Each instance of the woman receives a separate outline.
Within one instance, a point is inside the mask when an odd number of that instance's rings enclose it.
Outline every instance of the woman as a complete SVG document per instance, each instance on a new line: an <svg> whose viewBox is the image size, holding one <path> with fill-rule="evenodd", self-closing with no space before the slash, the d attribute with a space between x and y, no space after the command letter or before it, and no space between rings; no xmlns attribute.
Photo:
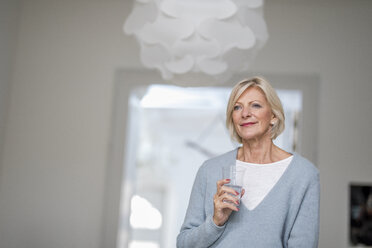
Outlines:
<svg viewBox="0 0 372 248"><path fill-rule="evenodd" d="M205 162L200 168L197 174L192 191L185 219L177 239L177 247L181 248L232 247L236 248L245 247L263 248L280 247L317 247L319 223L319 173L315 166L298 154L291 154L274 145L273 141L284 129L284 115L281 103L275 91L267 81L259 77L240 81L234 88L231 93L226 112L226 123L232 137L243 146ZM233 195L238 193L226 185L230 179L222 179L222 167L232 163L246 169L240 206L238 201Z"/></svg>

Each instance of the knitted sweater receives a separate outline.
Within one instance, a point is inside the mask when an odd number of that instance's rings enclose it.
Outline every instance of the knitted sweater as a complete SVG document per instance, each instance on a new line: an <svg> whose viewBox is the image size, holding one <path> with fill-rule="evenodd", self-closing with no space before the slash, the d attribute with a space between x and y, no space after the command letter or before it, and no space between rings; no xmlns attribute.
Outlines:
<svg viewBox="0 0 372 248"><path fill-rule="evenodd" d="M216 192L216 182L222 178L222 166L236 162L237 149L206 161L199 169L194 182L185 219L177 239L177 248L205 248L209 247L234 248L275 248L281 247L298 248L317 248L319 228L319 174L317 168L307 160L295 152L292 161L276 184L255 209L249 211L242 203L238 212L233 211L228 220L223 226L217 226L213 221L214 206L213 197Z"/></svg>

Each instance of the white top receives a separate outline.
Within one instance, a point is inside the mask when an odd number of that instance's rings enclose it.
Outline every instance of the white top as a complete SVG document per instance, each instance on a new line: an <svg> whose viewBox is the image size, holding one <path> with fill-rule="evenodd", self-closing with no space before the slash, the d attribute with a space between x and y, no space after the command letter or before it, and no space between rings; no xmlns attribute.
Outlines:
<svg viewBox="0 0 372 248"><path fill-rule="evenodd" d="M252 210L260 204L260 203L275 185L283 174L286 169L292 160L293 159L293 155L287 158L273 163L265 164L259 164L249 163L238 160L236 160L236 166L245 168L245 172L243 182L243 188L245 189L245 193L241 200L242 203L250 210Z"/></svg>

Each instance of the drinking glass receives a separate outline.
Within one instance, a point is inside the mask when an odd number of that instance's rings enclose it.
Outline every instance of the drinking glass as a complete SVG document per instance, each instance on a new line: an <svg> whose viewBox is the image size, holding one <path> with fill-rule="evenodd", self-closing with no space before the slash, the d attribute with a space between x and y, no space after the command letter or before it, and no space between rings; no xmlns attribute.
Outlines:
<svg viewBox="0 0 372 248"><path fill-rule="evenodd" d="M224 185L234 189L237 193L238 191L239 195L232 195L237 198L238 202L240 202L244 176L245 170L245 169L241 167L237 167L236 165L227 165L222 168L222 173L223 179L230 179L230 183ZM229 202L231 201L227 201L225 202Z"/></svg>

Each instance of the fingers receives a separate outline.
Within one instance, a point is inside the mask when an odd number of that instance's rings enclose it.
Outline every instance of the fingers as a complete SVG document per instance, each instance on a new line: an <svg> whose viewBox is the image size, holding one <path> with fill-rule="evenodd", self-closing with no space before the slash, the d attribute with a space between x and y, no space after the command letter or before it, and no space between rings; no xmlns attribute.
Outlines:
<svg viewBox="0 0 372 248"><path fill-rule="evenodd" d="M216 193L220 196L227 194L227 195L231 195L236 198L239 198L239 192L238 192L232 188L227 186L222 186L218 192Z"/></svg>
<svg viewBox="0 0 372 248"><path fill-rule="evenodd" d="M226 197L218 197L216 196L214 201L215 209L218 211L222 211L225 209L229 209L235 211L239 211L239 207L238 209L239 204L239 200L234 197L230 195L226 195Z"/></svg>
<svg viewBox="0 0 372 248"><path fill-rule="evenodd" d="M225 208L228 208L232 210L237 211L239 210L239 200L235 200L237 199L233 200L225 200L221 201L225 204L222 205L225 205L221 207Z"/></svg>
<svg viewBox="0 0 372 248"><path fill-rule="evenodd" d="M226 188L227 190L225 191L223 190L224 188L222 188L221 193L219 193L217 192L214 196L214 201L228 202L232 202L236 204L239 204L240 196L239 198L239 193L234 190L232 190L227 187Z"/></svg>
<svg viewBox="0 0 372 248"><path fill-rule="evenodd" d="M228 209L232 211L237 211L235 212L239 211L238 204L234 204L230 202L223 202L221 205L221 209Z"/></svg>
<svg viewBox="0 0 372 248"><path fill-rule="evenodd" d="M235 207L239 205L240 203L240 197L238 196L239 194L233 190L232 190L227 187L225 188L230 192L224 191L222 190L224 189L223 187L221 191L222 193L220 194L216 193L214 197L214 203L215 205L218 209L229 208L236 211L239 209L235 208L231 208L231 205Z"/></svg>
<svg viewBox="0 0 372 248"><path fill-rule="evenodd" d="M217 181L217 193L219 196L225 193L229 193L235 195L239 195L239 192L236 191L232 188L225 184L229 183L231 181L228 179L225 179Z"/></svg>
<svg viewBox="0 0 372 248"><path fill-rule="evenodd" d="M238 205L239 207L240 201L239 193L232 188L227 185L230 181L229 179L225 179L217 181L217 191L215 195L214 196L214 211L213 220L216 224L217 225L222 225L226 222L230 215L232 211L239 211ZM244 195L244 190L242 192Z"/></svg>
<svg viewBox="0 0 372 248"><path fill-rule="evenodd" d="M224 179L217 181L217 190L223 186L224 184L228 184L230 181L230 179Z"/></svg>

